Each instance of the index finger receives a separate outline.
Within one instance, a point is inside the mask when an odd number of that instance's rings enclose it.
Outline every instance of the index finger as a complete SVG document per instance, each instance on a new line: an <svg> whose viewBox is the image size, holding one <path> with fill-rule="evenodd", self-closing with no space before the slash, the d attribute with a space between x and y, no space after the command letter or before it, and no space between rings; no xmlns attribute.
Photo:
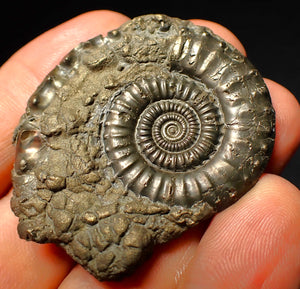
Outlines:
<svg viewBox="0 0 300 289"><path fill-rule="evenodd" d="M276 116L276 134L273 152L268 166L267 171L272 173L279 174L300 144L300 121L299 123L300 107L296 98L288 89L269 79L264 79L265 82L269 90ZM246 51L242 44L234 34L220 24L209 21L197 19L193 19L193 23L209 27L215 34L219 35L238 49L242 54L246 56Z"/></svg>
<svg viewBox="0 0 300 289"><path fill-rule="evenodd" d="M12 144L12 138L14 129L17 125L20 117L25 111L26 104L28 99L43 79L59 62L69 51L80 43L101 34L105 35L107 31L111 30L119 26L129 18L116 12L108 11L94 11L88 12L50 30L29 43L13 55L0 69L0 115L2 116L0 126L0 196L7 192L11 183L10 180L10 174L13 164L15 149Z"/></svg>

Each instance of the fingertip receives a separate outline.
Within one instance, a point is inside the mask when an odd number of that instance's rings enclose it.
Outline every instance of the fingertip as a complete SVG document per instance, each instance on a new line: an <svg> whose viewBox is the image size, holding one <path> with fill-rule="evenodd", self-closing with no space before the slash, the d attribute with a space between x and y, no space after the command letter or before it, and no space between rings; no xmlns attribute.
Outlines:
<svg viewBox="0 0 300 289"><path fill-rule="evenodd" d="M294 288L289 286L295 281L295 277L300 268L300 197L299 190L293 185L279 176L265 174L259 181L256 186L235 204L217 215L212 221L210 226L201 241L194 258L188 268L185 281L192 286L186 288L208 288L261 288L262 284L268 284L265 288Z"/></svg>
<svg viewBox="0 0 300 289"><path fill-rule="evenodd" d="M100 35L106 36L107 32L118 27L130 19L123 14L108 10L94 10L79 15L45 32L30 42L17 52L12 58L15 61L23 63L28 67L32 67L31 71L37 76L37 82L41 81L50 70L53 69L66 54L80 43Z"/></svg>
<svg viewBox="0 0 300 289"><path fill-rule="evenodd" d="M0 200L0 209L1 213L0 224L0 275L1 283L0 288L57 288L73 266L73 262L63 251L52 244L43 245L32 242L28 242L19 238L17 231L17 220L10 208L11 192Z"/></svg>
<svg viewBox="0 0 300 289"><path fill-rule="evenodd" d="M299 119L300 111L300 107L298 102L296 98L288 89L277 83L269 79L263 79L268 87L272 100L272 104L276 113L276 134L273 152L267 171L277 174L281 172L285 165L292 156L295 151L298 147L300 143L300 123Z"/></svg>
<svg viewBox="0 0 300 289"><path fill-rule="evenodd" d="M243 45L242 44L234 34L228 29L220 24L208 20L196 19L191 19L191 21L195 24L200 26L204 26L209 28L216 34L231 44L237 49L245 56L246 56L246 51Z"/></svg>
<svg viewBox="0 0 300 289"><path fill-rule="evenodd" d="M276 113L276 135L273 153L266 171L269 172L279 174L300 144L300 121L299 123L300 107L298 101L289 90L277 83L268 79L264 79L269 89L272 98L272 102ZM197 25L205 26L213 30L213 32L221 37L238 49L243 55L247 55L245 49L236 36L229 30L220 24L206 20L193 19L192 22Z"/></svg>
<svg viewBox="0 0 300 289"><path fill-rule="evenodd" d="M271 174L264 174L257 183L241 200L241 204L236 203L236 210L240 210L243 206L243 210L248 209L253 212L252 219L256 218L256 214L262 218L271 217L270 221L274 222L274 225L284 222L289 223L288 219L300 220L300 192L297 187L285 179L277 175Z"/></svg>
<svg viewBox="0 0 300 289"><path fill-rule="evenodd" d="M95 30L94 32L95 36L102 34L104 37L107 33L107 32L118 27L130 19L130 18L123 14L122 13L110 10L92 10L79 15L72 19L64 23L73 27L78 25L80 26L85 24L86 23L94 23L95 25ZM76 31L79 27L76 29L75 27ZM87 40L91 38L86 39Z"/></svg>
<svg viewBox="0 0 300 289"><path fill-rule="evenodd" d="M117 12L106 10L99 10L84 13L44 33L30 42L13 55L1 68L0 73L0 96L1 100L0 113L5 116L0 124L1 137L0 138L0 196L5 194L10 185L10 172L12 168L14 153L14 149L12 145L12 137L14 128L16 127L20 116L25 110L26 103L29 97L34 91L42 80L59 62L69 51L80 43L101 34L105 35L108 31L118 27L129 19L127 16Z"/></svg>
<svg viewBox="0 0 300 289"><path fill-rule="evenodd" d="M108 289L103 283L101 283L79 265L76 265L70 272L62 282L59 287L59 289L79 289L83 288L96 289L103 289L107 288Z"/></svg>

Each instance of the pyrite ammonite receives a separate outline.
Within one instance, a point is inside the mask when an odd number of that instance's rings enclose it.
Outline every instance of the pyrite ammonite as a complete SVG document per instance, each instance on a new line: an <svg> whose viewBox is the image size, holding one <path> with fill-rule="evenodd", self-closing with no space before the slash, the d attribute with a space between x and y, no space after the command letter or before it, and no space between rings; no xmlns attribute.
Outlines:
<svg viewBox="0 0 300 289"><path fill-rule="evenodd" d="M100 36L81 44L70 52L46 78L29 100L27 108L16 130L14 139L17 149L16 161L13 171L14 194L11 203L13 211L19 218L18 232L21 238L41 243L52 242L62 246L70 256L100 280L117 279L129 273L148 256L155 244L162 243L180 235L183 231L234 203L254 185L266 166L273 148L275 132L275 118L268 91L258 71L241 53L207 28L194 25L190 22L162 15L147 15L133 19L104 37Z"/></svg>

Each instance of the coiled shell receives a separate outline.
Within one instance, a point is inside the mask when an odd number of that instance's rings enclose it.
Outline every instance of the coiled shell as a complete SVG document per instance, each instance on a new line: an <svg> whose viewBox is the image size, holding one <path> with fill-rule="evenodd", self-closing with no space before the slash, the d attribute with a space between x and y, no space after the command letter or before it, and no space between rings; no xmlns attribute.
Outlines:
<svg viewBox="0 0 300 289"><path fill-rule="evenodd" d="M116 94L107 110L104 122L104 146L108 157L112 162L112 166L116 174L121 177L127 189L134 191L138 195L146 196L153 201L157 201L185 206L191 206L202 199L201 191L205 191L201 186L203 176L202 172L204 164L215 152L222 138L222 118L217 99L202 86L193 81L177 76L171 75L171 78L153 77L149 79L142 78L130 84Z"/></svg>
<svg viewBox="0 0 300 289"><path fill-rule="evenodd" d="M234 203L254 185L266 166L273 148L275 132L275 118L268 91L259 73L248 60L233 47L204 27L196 26L189 22L161 15L148 15L138 17L109 33L107 37L99 36L73 49L48 76L29 100L27 109L15 133L17 155L13 171L14 193L11 207L20 219L18 229L20 237L38 242L57 242L78 262L100 280L116 279L133 270L148 254L156 243L162 243L181 234L184 230Z"/></svg>

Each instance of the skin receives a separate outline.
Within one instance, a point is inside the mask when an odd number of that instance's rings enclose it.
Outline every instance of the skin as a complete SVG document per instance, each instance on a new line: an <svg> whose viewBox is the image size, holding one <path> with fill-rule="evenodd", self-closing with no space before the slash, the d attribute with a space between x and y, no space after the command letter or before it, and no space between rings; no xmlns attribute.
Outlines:
<svg viewBox="0 0 300 289"><path fill-rule="evenodd" d="M265 80L270 92L276 113L276 137L274 151L266 173L261 177L256 186L234 205L185 233L178 239L156 248L153 257L143 265L131 276L120 282L100 282L71 260L62 250L51 244L42 245L19 239L16 228L18 220L10 210L11 186L10 174L14 159L14 148L11 143L13 131L25 109L27 100L46 75L57 65L64 55L80 42L116 28L130 18L112 11L93 11L79 16L39 36L13 55L0 69L0 115L2 116L0 124L0 249L0 288L24 288L69 289L86 288L121 289L134 288L179 289L256 288L287 289L300 288L300 192L296 187L275 174L279 174L300 143L300 107L294 96L285 88L269 79ZM232 44L245 55L245 49L236 37L228 30L219 24L202 20L193 20L194 24L206 26Z"/></svg>

